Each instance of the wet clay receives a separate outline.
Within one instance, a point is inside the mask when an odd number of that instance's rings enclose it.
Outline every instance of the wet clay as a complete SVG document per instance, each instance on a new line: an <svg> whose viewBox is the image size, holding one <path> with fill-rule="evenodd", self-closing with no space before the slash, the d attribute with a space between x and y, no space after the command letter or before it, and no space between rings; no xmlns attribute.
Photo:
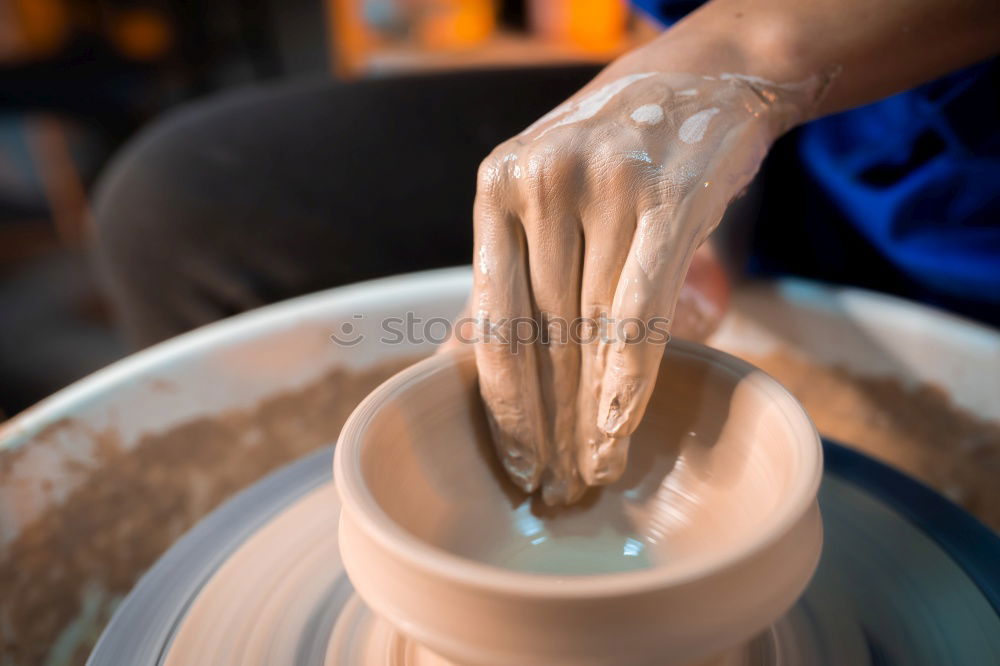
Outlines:
<svg viewBox="0 0 1000 666"><path fill-rule="evenodd" d="M842 368L823 365L790 351L759 355L740 355L777 378L801 401L821 433L889 463L923 481L965 508L1000 533L1000 486L996 481L1000 476L1000 424L984 420L954 405L944 390L929 384L905 385L894 378L862 377Z"/></svg>
<svg viewBox="0 0 1000 666"><path fill-rule="evenodd" d="M298 636L296 630L308 624L316 607L327 597L329 588L343 575L336 544L339 503L331 483L309 493L253 535L213 574L180 624L163 662L164 666L190 666L196 664L289 664L287 642ZM243 640L232 641L224 628L237 632L244 631ZM371 662L351 661L340 665L365 664Z"/></svg>
<svg viewBox="0 0 1000 666"><path fill-rule="evenodd" d="M695 343L676 340L667 347L646 417L635 432L627 469L617 482L593 489L571 507L551 507L513 485L497 458L479 396L474 359L466 350L426 360L379 387L345 425L334 459L335 481L343 505L339 527L341 558L356 591L374 611L446 659L462 664L638 666L694 663L749 640L792 605L810 578L820 554L821 528L815 497L822 470L820 441L800 405L776 381L739 360Z"/></svg>
<svg viewBox="0 0 1000 666"><path fill-rule="evenodd" d="M369 489L393 521L420 537L464 558L535 573L594 574L653 567L678 567L731 551L760 532L791 488L802 460L796 449L798 432L784 423L781 410L767 401L776 393L763 390L763 374L709 366L700 358L674 351L659 372L660 381L642 425L636 430L626 471L616 483L593 490L572 508L551 508L511 484L495 461L486 431L468 420L482 418L480 409L465 415L467 399L456 391L462 386L447 372L389 404L369 437L360 463ZM390 470L383 462L394 460Z"/></svg>
<svg viewBox="0 0 1000 666"><path fill-rule="evenodd" d="M476 350L481 392L487 406L496 445L508 475L526 492L540 488L547 504L568 504L580 498L588 485L605 485L619 479L625 468L630 438L642 419L663 350L664 337L650 335L655 321L671 325L682 284L696 250L717 225L730 201L750 182L774 138L803 118L822 92L818 80L783 86L730 72L713 76L633 70L617 62L572 98L493 151L480 167L475 211L474 286L472 312L480 327ZM592 323L607 317L612 331L602 339L511 345L510 340L521 335L518 322L571 322L581 318Z"/></svg>
<svg viewBox="0 0 1000 666"><path fill-rule="evenodd" d="M56 424L29 444L34 456L47 447L63 471L51 476L81 476L82 482L62 501L47 510L0 551L0 663L9 666L83 663L114 608L145 570L183 533L217 504L265 474L317 448L334 442L344 421L359 401L381 382L415 359L384 364L359 372L336 370L302 389L278 394L252 407L186 422L162 433L146 435L133 447L125 448L114 430L95 432L72 420ZM24 476L19 464L29 452L27 448L0 453L0 481L7 487L37 483L35 478ZM71 451L59 451L57 442L69 440L92 447L95 458L84 463L75 460Z"/></svg>

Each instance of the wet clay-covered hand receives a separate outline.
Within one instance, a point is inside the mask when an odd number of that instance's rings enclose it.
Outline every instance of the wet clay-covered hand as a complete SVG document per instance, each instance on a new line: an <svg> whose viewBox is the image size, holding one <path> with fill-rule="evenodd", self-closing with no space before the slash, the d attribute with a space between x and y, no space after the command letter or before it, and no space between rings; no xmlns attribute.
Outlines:
<svg viewBox="0 0 1000 666"><path fill-rule="evenodd" d="M624 470L630 435L638 426L651 392L682 284L695 251L717 225L727 205L750 182L773 139L799 119L816 90L810 85L781 86L736 73L708 76L651 70L639 71L627 59L613 65L572 98L493 151L480 167L475 213L473 316L478 320L477 360L481 389L500 457L511 478L527 492L541 487L546 503L572 503L589 486L614 482Z"/></svg>
<svg viewBox="0 0 1000 666"><path fill-rule="evenodd" d="M512 478L527 491L541 487L548 503L573 502L588 485L608 483L622 474L630 437L642 417L662 351L661 321L672 318L682 281L694 251L716 225L729 201L749 182L772 140L795 123L876 100L997 53L1000 16L993 1L884 0L875 12L866 0L710 0L651 42L621 58L567 102L494 151L482 164L476 201L473 312L479 323L476 350L481 388L501 458ZM580 316L603 323L602 313L610 320L611 335L595 342L586 334L533 339L523 322L533 320L557 329Z"/></svg>
<svg viewBox="0 0 1000 666"><path fill-rule="evenodd" d="M670 336L695 341L704 342L717 330L725 315L729 304L731 292L730 280L724 267L710 243L705 243L696 250L678 297L674 319L670 326ZM449 353L476 339L476 329L471 300L466 302L461 311L455 318L448 338L436 348L435 353Z"/></svg>

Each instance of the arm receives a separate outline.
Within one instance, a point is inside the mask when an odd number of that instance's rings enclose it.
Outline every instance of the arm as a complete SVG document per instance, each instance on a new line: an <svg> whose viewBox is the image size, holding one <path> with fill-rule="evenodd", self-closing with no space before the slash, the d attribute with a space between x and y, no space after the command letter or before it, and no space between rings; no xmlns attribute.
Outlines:
<svg viewBox="0 0 1000 666"><path fill-rule="evenodd" d="M614 482L624 470L630 436L639 424L654 385L665 338L657 333L673 318L681 287L696 250L717 225L730 201L749 183L774 139L792 126L830 112L884 96L990 54L997 48L1000 20L995 0L808 0L713 0L650 44L619 58L565 103L493 151L481 166L474 213L475 235L472 311L480 326L476 354L480 386L500 457L511 478L528 492L540 487L547 503L574 502L588 486ZM532 319L554 333L547 343L530 336Z"/></svg>
<svg viewBox="0 0 1000 666"><path fill-rule="evenodd" d="M714 0L701 7L650 44L623 59L634 60L632 66L655 63L670 70L710 74L731 70L781 83L801 81L813 76L829 76L832 80L820 103L810 111L813 118L874 101L986 58L1000 51L1000 3L996 0L822 0Z"/></svg>

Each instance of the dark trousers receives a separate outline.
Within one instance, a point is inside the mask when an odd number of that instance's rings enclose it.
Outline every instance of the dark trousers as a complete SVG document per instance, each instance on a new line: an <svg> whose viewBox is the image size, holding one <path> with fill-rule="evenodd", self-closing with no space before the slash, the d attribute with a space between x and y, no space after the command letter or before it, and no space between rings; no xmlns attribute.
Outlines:
<svg viewBox="0 0 1000 666"><path fill-rule="evenodd" d="M594 65L397 77L342 84L326 81L259 88L210 98L174 111L138 135L112 163L99 183L95 204L97 231L95 253L117 317L131 343L143 347L210 321L282 299L336 285L406 271L466 263L471 257L472 231L471 215L477 165L495 145L515 134L584 85L598 71Z"/></svg>

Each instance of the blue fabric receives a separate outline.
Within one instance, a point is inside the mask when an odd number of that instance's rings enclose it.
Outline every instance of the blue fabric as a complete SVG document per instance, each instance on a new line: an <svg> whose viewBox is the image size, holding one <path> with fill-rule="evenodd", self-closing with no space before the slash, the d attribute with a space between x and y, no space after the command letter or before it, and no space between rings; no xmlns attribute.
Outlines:
<svg viewBox="0 0 1000 666"><path fill-rule="evenodd" d="M1000 87L1000 64L994 59L884 100L810 123L797 134L797 151L815 190L815 205L834 206L835 214L852 226L901 273L928 292L928 299L946 303L949 298L983 304L983 313L1000 304ZM693 1L635 0L632 4L667 26L701 4ZM831 216L828 209L810 214L808 203L803 209L804 224ZM852 256L842 256L841 262L851 262Z"/></svg>
<svg viewBox="0 0 1000 666"><path fill-rule="evenodd" d="M641 11L664 26L671 25L687 14L702 5L704 0L632 0L631 5Z"/></svg>
<svg viewBox="0 0 1000 666"><path fill-rule="evenodd" d="M805 166L846 218L903 272L929 289L962 297L1000 304L1000 135L996 130L1000 115L1000 105L995 78L995 63L986 63L865 107L816 121L802 129L798 146Z"/></svg>

